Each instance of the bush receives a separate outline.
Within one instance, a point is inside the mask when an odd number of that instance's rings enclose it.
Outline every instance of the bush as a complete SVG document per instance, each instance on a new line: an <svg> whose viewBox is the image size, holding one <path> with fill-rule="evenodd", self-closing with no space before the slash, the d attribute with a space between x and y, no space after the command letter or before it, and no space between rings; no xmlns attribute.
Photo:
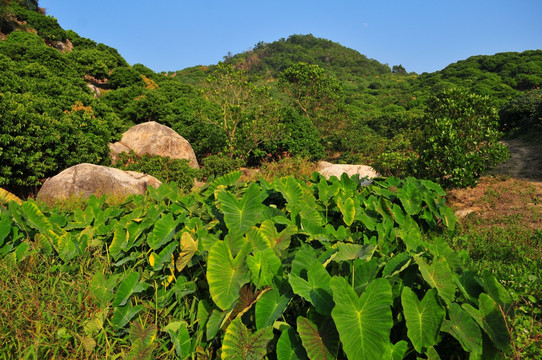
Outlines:
<svg viewBox="0 0 542 360"><path fill-rule="evenodd" d="M44 108L50 111L53 107L50 101L32 94L22 94L0 93L0 135L0 185L11 186L30 186L39 185L44 178L60 170L72 165L84 162L99 164L107 164L109 160L109 152L108 143L112 138L118 118L110 114L102 106L97 115L91 106L85 106L81 103L77 103L68 111L52 114L45 113Z"/></svg>
<svg viewBox="0 0 542 360"><path fill-rule="evenodd" d="M490 169L504 160L509 156L508 148L498 142L500 134L497 129L497 119L495 110L491 105L488 97L468 93L462 90L453 89L442 92L430 99L428 112L422 121L423 134L416 147L420 156L415 171L422 177L436 181L445 187L467 187L475 185L480 176Z"/></svg>
<svg viewBox="0 0 542 360"><path fill-rule="evenodd" d="M228 156L222 155L212 155L203 159L203 170L201 168L202 176L206 178L211 176L218 177L234 171L239 169L244 164L242 159L235 159Z"/></svg>
<svg viewBox="0 0 542 360"><path fill-rule="evenodd" d="M179 187L185 191L190 191L194 184L194 179L200 177L200 170L190 167L188 159L173 159L156 155L145 154L141 156L132 151L129 153L123 152L118 155L119 158L114 166L122 170L136 171L150 175L165 183L176 182Z"/></svg>
<svg viewBox="0 0 542 360"><path fill-rule="evenodd" d="M542 120L540 119L542 116L542 90L538 89L536 90L528 91L509 101L499 112L499 121L501 129L506 132L526 133L535 130L542 130Z"/></svg>

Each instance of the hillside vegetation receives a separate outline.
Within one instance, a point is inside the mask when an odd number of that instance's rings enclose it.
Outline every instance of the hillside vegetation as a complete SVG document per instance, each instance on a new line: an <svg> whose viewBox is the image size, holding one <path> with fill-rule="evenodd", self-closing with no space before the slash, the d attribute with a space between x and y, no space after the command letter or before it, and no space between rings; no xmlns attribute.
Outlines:
<svg viewBox="0 0 542 360"><path fill-rule="evenodd" d="M129 65L116 50L64 29L33 0L0 0L0 358L55 359L75 358L186 359L374 359L384 354L386 359L524 359L542 357L542 289L539 279L542 266L539 187L521 180L482 177L510 155L500 139L518 137L536 144L542 137L542 50L471 57L433 73L411 74L401 64L388 66L332 41L299 34L270 43L259 42L248 52L226 55L223 62L157 74L142 64ZM203 169L191 169L186 162L155 156L121 155L117 167L150 173L166 184L143 195L122 199L106 198L74 199L51 206L31 199L45 179L72 165L85 162L110 166L109 145L131 126L152 120L171 127L191 143ZM357 176L326 179L312 171L318 160L373 165L384 177L365 187ZM261 175L246 179L238 169L243 166L258 167ZM453 212L468 203L470 215L458 223ZM193 190L194 179L207 180Z"/></svg>

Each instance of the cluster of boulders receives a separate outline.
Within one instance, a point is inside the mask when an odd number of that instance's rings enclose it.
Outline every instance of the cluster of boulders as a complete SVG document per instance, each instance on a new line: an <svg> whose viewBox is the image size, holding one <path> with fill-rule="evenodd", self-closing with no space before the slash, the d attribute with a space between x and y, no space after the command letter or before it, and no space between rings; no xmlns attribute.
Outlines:
<svg viewBox="0 0 542 360"><path fill-rule="evenodd" d="M83 197L87 197L93 194L97 196L105 195L122 197L133 194L145 194L149 186L157 187L162 183L152 176L132 171L125 171L115 168L90 164L78 164L67 169L55 176L45 181L37 196L39 200L52 201L60 199ZM112 162L116 162L119 153L133 151L138 155L147 154L165 156L176 159L188 159L191 167L198 168L198 163L194 151L188 141L170 128L153 121L134 126L124 133L120 141L109 145Z"/></svg>
<svg viewBox="0 0 542 360"><path fill-rule="evenodd" d="M132 171L123 171L115 168L90 164L78 164L67 169L55 176L46 180L38 194L38 199L49 202L61 199L104 195L121 197L133 194L144 194L149 186L157 187L162 183L152 176ZM121 140L109 145L111 158L113 163L118 160L118 153L134 151L138 155L150 154L169 157L175 159L187 159L191 167L198 168L199 166L193 149L187 140L170 128L153 121L134 126L123 134ZM371 167L363 165L334 164L322 161L319 165L319 172L326 178L333 176L340 177L344 172L350 176L357 174L361 177L373 178L379 176ZM371 183L368 179L366 184Z"/></svg>

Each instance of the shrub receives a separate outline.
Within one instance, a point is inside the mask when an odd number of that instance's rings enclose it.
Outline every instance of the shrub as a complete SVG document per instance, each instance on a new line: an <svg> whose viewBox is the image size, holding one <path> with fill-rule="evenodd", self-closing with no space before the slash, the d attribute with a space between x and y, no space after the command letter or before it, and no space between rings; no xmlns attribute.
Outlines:
<svg viewBox="0 0 542 360"><path fill-rule="evenodd" d="M501 129L506 132L511 132L526 133L535 130L542 130L542 120L540 119L542 116L542 90L538 89L530 91L524 93L509 101L499 112L499 121Z"/></svg>
<svg viewBox="0 0 542 360"><path fill-rule="evenodd" d="M207 157L202 160L203 164L203 168L201 170L203 177L207 177L211 176L218 177L234 171L239 169L244 164L242 159L238 159L232 158L228 156L222 155L212 155Z"/></svg>
<svg viewBox="0 0 542 360"><path fill-rule="evenodd" d="M200 177L200 170L190 167L188 159L173 159L156 155L145 154L141 156L132 151L129 153L123 152L118 155L118 159L114 166L122 170L136 171L150 175L165 183L176 182L179 187L185 191L190 191L194 184L194 179Z"/></svg>
<svg viewBox="0 0 542 360"><path fill-rule="evenodd" d="M430 99L428 111L422 122L423 133L417 145L417 149L420 156L416 166L416 170L420 176L438 182L445 187L466 187L475 185L479 177L488 170L504 160L509 156L508 148L498 142L500 134L497 129L496 111L491 105L488 97L471 94L459 89L451 89L443 92Z"/></svg>

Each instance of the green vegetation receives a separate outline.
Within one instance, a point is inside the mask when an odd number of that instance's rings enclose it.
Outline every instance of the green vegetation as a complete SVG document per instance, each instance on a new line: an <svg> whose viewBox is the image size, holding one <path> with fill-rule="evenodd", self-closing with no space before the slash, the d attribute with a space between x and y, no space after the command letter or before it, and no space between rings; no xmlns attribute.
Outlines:
<svg viewBox="0 0 542 360"><path fill-rule="evenodd" d="M489 98L463 92L459 90L448 90L434 97L429 103L429 113L422 123L423 131L417 149L420 155L417 166L420 177L432 179L447 187L466 187L475 185L479 177L489 169L500 163L509 156L507 148L498 142L499 136L495 111L489 103Z"/></svg>
<svg viewBox="0 0 542 360"><path fill-rule="evenodd" d="M542 137L542 54L540 50L472 57L430 74L411 74L400 65L383 65L337 43L309 35L296 35L271 43L259 43L247 53L226 56L223 63L158 74L140 64L130 66L116 50L63 29L33 1L0 0L0 49L0 187L0 228L0 358L174 358L371 359L384 352L390 358L541 358L540 267L540 222L526 226L526 220L541 218L537 196L530 189L523 202L536 203L528 212L489 217L470 215L458 225L441 188L473 186L488 169L506 157L498 137L528 134L532 141ZM116 141L128 127L152 120L171 127L191 143L203 169L191 169L184 160L121 153L118 167L152 174L166 184L142 197L77 200L51 207L24 199L48 177L77 163L110 164L108 143ZM370 187L360 187L357 177L326 180L314 173L315 161L326 158L340 162L370 164L388 178L378 179ZM489 188L481 201L493 210L519 190ZM237 169L242 165L259 166L259 175L244 184ZM195 178L211 180L190 193Z"/></svg>
<svg viewBox="0 0 542 360"><path fill-rule="evenodd" d="M507 325L513 318L513 300L501 284L486 270L479 276L465 268L466 253L452 251L442 237L455 229L455 216L445 204L441 187L426 180L388 178L364 188L357 177L326 180L315 173L308 183L291 177L240 184L241 172L222 176L195 193L183 195L174 183L150 190L148 197L136 196L117 206L106 206L105 199L90 198L85 208L66 212L42 207L34 202L10 203L0 216L0 252L5 276L1 286L8 290L21 272L45 271L35 279L23 276L23 292L50 281L34 298L45 297L52 303L36 313L28 333L39 332L38 324L69 313L56 331L47 325L42 342L31 344L17 332L19 322L2 323L4 338L3 353L55 357L127 354L136 358L151 358L157 348L162 357L189 358L198 351L210 358L259 358L266 354L298 353L303 358L338 358L373 359L375 354L390 353L398 358L439 354L463 359L469 353L493 357L500 352L509 352L510 332ZM76 304L66 311L62 294L51 292L63 278L52 275L57 271L82 288L65 297ZM3 302L13 306L25 295L3 290ZM24 317L27 309L19 308L17 317Z"/></svg>

